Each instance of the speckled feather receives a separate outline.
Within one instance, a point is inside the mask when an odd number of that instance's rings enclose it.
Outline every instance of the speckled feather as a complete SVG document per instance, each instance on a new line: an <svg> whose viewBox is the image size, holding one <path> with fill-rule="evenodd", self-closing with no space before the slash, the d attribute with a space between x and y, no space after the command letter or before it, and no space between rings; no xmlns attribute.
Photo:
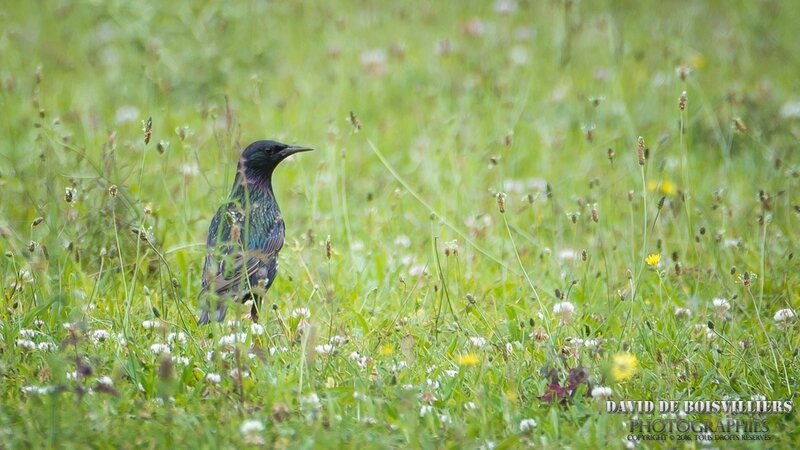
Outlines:
<svg viewBox="0 0 800 450"><path fill-rule="evenodd" d="M264 184L251 182L245 183L243 174L239 173L227 204L219 208L210 224L207 242L208 251L203 270L203 288L200 294L201 299L213 290L218 297L215 320L223 321L229 300L244 302L251 298L256 302L271 286L277 274L278 266L278 254L284 243L285 228L281 213L269 183ZM208 310L211 303L206 299L207 306L200 319L200 323L209 323ZM255 318L255 308L252 312Z"/></svg>

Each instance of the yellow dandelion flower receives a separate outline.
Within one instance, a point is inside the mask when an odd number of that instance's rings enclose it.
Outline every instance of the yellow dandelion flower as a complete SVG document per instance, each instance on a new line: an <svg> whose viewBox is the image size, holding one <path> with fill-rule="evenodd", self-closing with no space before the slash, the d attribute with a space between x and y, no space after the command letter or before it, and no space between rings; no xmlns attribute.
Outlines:
<svg viewBox="0 0 800 450"><path fill-rule="evenodd" d="M635 354L627 353L621 353L614 355L611 371L612 378L617 381L623 381L630 380L634 375L638 367L638 359Z"/></svg>
<svg viewBox="0 0 800 450"><path fill-rule="evenodd" d="M661 255L658 253L654 253L647 255L645 259L645 263L649 266L654 266L658 264L661 260Z"/></svg>
<svg viewBox="0 0 800 450"><path fill-rule="evenodd" d="M707 58L702 54L696 54L692 58L691 57L689 62L692 67L698 70L705 68L707 64Z"/></svg>
<svg viewBox="0 0 800 450"><path fill-rule="evenodd" d="M646 184L646 189L651 192L659 191L663 194L668 195L672 195L676 193L677 188L674 183L668 180L663 180L659 181L653 180L649 180Z"/></svg>
<svg viewBox="0 0 800 450"><path fill-rule="evenodd" d="M392 354L393 354L394 350L392 346L387 344L380 347L379 352L381 356L388 356Z"/></svg>
<svg viewBox="0 0 800 450"><path fill-rule="evenodd" d="M467 353L460 355L457 359L457 363L462 366L470 366L477 365L480 361L477 355L473 353Z"/></svg>

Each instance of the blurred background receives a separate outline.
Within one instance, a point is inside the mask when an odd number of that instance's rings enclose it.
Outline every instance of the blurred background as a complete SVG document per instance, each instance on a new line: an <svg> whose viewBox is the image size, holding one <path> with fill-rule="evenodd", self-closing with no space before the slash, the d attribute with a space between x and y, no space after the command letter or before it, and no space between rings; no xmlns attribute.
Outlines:
<svg viewBox="0 0 800 450"><path fill-rule="evenodd" d="M600 245L588 223L594 209L605 213L604 233L631 233L625 201L638 179L634 152L637 136L645 136L653 157L648 174L650 190L680 204L686 191L710 207L716 191L729 193L731 215L751 213L757 185L768 185L796 161L798 40L790 39L799 11L787 2L679 2L658 6L643 2L499 1L491 2L241 2L237 3L89 1L11 2L2 7L0 40L3 118L0 145L3 246L60 279L70 257L87 271L98 268L97 256L122 245L133 259L140 229L166 254L187 298L193 297L208 220L227 194L240 150L252 140L268 138L315 147L319 151L295 158L279 170L275 184L288 223L288 242L319 250L326 237L358 268L371 267L378 279L390 280L408 268L365 264L364 256L394 258L384 250L398 239L412 242L405 266L430 264L426 253L433 239L474 238L484 257L470 260L467 270L486 258L504 261L480 270L501 270L514 260L492 224L497 192L507 193L515 230L526 240L523 255ZM680 149L678 97L686 90L690 100L685 155ZM148 118L153 118L147 145L142 131ZM430 227L431 208L442 222ZM738 226L721 217L720 229ZM120 197L108 195L113 184ZM45 223L31 227L37 216Z"/></svg>

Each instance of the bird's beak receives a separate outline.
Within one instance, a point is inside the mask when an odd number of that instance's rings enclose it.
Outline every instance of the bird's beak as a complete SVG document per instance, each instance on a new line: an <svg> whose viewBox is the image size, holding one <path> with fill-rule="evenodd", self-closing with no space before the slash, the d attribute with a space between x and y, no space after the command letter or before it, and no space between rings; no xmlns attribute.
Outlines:
<svg viewBox="0 0 800 450"><path fill-rule="evenodd" d="M292 145L284 149L281 153L284 158L296 153L304 152L308 151L312 151L313 149L308 147L302 146L296 146Z"/></svg>

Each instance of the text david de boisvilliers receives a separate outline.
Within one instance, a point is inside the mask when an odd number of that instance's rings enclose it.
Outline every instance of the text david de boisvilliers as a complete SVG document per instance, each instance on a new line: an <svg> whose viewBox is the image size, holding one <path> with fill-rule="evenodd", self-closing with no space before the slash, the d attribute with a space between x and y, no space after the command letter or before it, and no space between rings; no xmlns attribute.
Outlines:
<svg viewBox="0 0 800 450"><path fill-rule="evenodd" d="M793 411L793 402L789 400L724 400L702 401L683 401L667 400L649 401L645 400L621 401L610 401L606 402L606 412L610 413L629 414L668 413L684 412L688 414L693 413L758 414L784 414Z"/></svg>

